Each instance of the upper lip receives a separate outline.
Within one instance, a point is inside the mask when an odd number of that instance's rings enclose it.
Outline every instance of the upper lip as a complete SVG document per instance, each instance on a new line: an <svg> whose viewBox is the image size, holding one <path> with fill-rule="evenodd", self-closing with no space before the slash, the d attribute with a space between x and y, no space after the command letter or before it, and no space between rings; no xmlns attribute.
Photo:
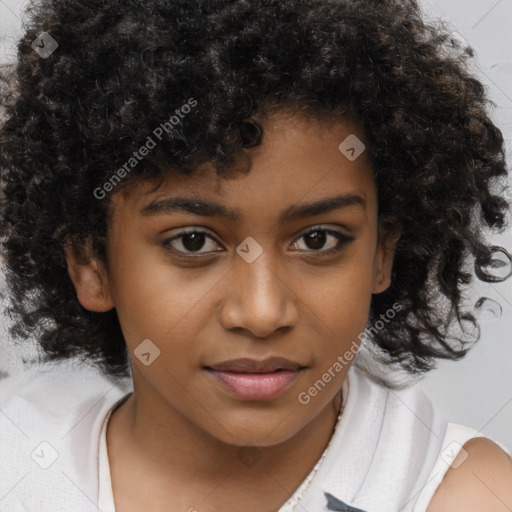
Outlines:
<svg viewBox="0 0 512 512"><path fill-rule="evenodd" d="M287 370L297 370L303 368L300 364L291 360L281 357L270 357L263 360L258 360L247 358L243 358L228 360L212 365L206 366L207 369L212 369L218 371L249 372L261 373L272 372L280 369Z"/></svg>

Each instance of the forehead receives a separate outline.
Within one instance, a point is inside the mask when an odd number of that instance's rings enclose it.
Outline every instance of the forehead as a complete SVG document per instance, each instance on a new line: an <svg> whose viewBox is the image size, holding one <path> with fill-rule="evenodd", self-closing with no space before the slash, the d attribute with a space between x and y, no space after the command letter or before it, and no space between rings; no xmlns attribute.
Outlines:
<svg viewBox="0 0 512 512"><path fill-rule="evenodd" d="M189 175L169 172L157 186L153 183L144 183L129 187L120 194L113 197L114 207L128 206L143 215L147 213L148 206L169 197L208 198L217 198L225 203L235 205L232 209L234 221L238 213L238 221L245 210L257 209L266 208L275 209L278 205L307 202L340 194L361 196L365 201L365 206L370 206L377 201L374 175L363 133L349 117L329 122L286 113L270 117L261 123L264 133L262 142L259 146L245 150L237 156L235 165L240 171L225 179L218 176L212 163L202 164Z"/></svg>

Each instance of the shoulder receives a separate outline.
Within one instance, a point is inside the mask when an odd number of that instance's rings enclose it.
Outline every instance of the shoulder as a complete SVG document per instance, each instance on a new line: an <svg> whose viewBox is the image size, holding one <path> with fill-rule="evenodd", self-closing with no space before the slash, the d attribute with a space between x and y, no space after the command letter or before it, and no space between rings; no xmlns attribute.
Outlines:
<svg viewBox="0 0 512 512"><path fill-rule="evenodd" d="M95 420L110 405L127 392L125 387L117 385L94 368L82 367L78 365L60 364L61 365L34 366L0 380L0 410L3 414L0 423L0 450L14 449L14 444L7 443L5 439L16 439L23 443L29 442L34 443L40 438L54 437L57 432L64 433L79 421L94 426Z"/></svg>
<svg viewBox="0 0 512 512"><path fill-rule="evenodd" d="M456 457L430 502L426 512L450 512L454 510L463 510L467 512L509 512L512 508L512 457L489 438L477 437L466 442Z"/></svg>
<svg viewBox="0 0 512 512"><path fill-rule="evenodd" d="M18 511L25 510L63 510L62 505L66 502L66 510L97 511L94 501L97 497L98 473L98 453L101 427L108 411L112 405L126 394L126 388L103 376L96 369L62 364L28 369L0 380L0 461L8 461L0 465L0 482L1 510Z"/></svg>

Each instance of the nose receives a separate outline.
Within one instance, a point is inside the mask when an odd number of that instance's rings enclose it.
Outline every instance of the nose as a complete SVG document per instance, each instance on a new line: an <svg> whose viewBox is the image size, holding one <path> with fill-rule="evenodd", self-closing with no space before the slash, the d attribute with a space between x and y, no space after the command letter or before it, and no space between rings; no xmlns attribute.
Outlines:
<svg viewBox="0 0 512 512"><path fill-rule="evenodd" d="M232 268L226 276L224 300L221 311L221 322L226 330L241 330L248 331L252 337L265 338L272 334L275 330L290 328L296 325L298 318L297 306L299 299L293 289L295 283L289 283L282 268L277 266L274 259L270 259L268 251L264 250L257 259L250 263L237 255Z"/></svg>

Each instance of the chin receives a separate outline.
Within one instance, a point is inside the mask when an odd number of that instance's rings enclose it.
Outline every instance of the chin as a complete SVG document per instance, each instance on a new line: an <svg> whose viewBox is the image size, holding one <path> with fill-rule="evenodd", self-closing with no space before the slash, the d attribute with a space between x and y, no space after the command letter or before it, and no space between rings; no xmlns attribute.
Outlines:
<svg viewBox="0 0 512 512"><path fill-rule="evenodd" d="M297 434L306 423L293 423L293 415L284 414L282 413L273 415L266 414L260 418L255 418L254 411L250 411L245 415L231 418L222 422L222 427L217 424L214 427L216 431L214 435L221 441L227 444L238 446L247 446L268 447L278 445L285 442Z"/></svg>

